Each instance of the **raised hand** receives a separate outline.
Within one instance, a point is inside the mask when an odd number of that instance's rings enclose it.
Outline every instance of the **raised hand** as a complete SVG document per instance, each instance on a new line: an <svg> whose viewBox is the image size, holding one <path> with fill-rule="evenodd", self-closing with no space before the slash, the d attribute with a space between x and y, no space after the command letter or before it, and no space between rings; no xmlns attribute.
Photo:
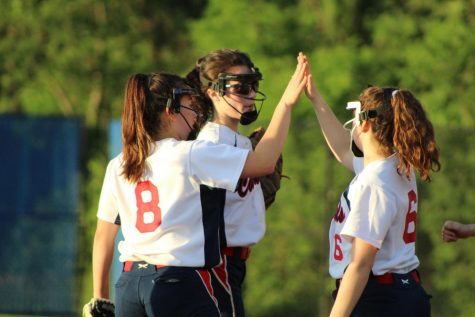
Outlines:
<svg viewBox="0 0 475 317"><path fill-rule="evenodd" d="M290 80L282 96L281 100L286 106L293 107L295 106L300 96L303 89L307 83L307 75L308 63L304 54L300 52L297 58L298 62L295 71Z"/></svg>
<svg viewBox="0 0 475 317"><path fill-rule="evenodd" d="M314 104L318 101L323 101L321 98L320 94L317 89L315 83L313 79L313 76L310 69L310 66L305 56L304 58L307 63L307 67L306 72L307 76L307 80L305 88L305 93L308 99L309 98ZM322 100L318 100L318 99L320 99Z"/></svg>

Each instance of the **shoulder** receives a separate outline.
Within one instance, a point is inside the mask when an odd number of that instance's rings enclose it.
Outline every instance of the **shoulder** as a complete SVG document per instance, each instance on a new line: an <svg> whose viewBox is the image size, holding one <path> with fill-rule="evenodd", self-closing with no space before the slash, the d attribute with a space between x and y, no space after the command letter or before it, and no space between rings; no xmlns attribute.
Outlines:
<svg viewBox="0 0 475 317"><path fill-rule="evenodd" d="M251 150L253 147L250 138L244 135L238 134L236 134L236 146L242 148Z"/></svg>
<svg viewBox="0 0 475 317"><path fill-rule="evenodd" d="M122 166L123 162L123 156L121 152L120 154L115 157L108 162L107 169L107 173L109 174L113 173L118 174L120 174L120 170Z"/></svg>
<svg viewBox="0 0 475 317"><path fill-rule="evenodd" d="M224 125L212 122L208 122L201 130L197 138L199 140L208 140L214 143L222 143L231 145L235 145L236 141L236 132Z"/></svg>
<svg viewBox="0 0 475 317"><path fill-rule="evenodd" d="M212 122L207 122L205 126L201 129L197 137L197 140L208 140L212 142L217 143L219 142L221 132L220 125Z"/></svg>
<svg viewBox="0 0 475 317"><path fill-rule="evenodd" d="M385 160L373 163L365 167L359 176L358 182L363 187L368 187L376 191L397 196L401 192L405 193L414 186L414 176L409 180L404 175L399 174L397 168L399 160L394 156Z"/></svg>

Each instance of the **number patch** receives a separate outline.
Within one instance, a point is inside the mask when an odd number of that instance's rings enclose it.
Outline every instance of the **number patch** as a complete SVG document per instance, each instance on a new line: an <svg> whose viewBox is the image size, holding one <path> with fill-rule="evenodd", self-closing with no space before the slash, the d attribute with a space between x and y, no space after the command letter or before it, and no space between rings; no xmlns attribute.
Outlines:
<svg viewBox="0 0 475 317"><path fill-rule="evenodd" d="M409 202L408 211L406 215L405 230L404 229L403 239L406 244L412 243L415 242L416 238L416 231L417 213L414 209L415 204L417 201L417 197L416 193L412 190L408 193Z"/></svg>
<svg viewBox="0 0 475 317"><path fill-rule="evenodd" d="M333 255L335 260L340 261L343 259L343 252L340 246L342 239L340 235L339 234L335 234L334 237L334 253Z"/></svg>
<svg viewBox="0 0 475 317"><path fill-rule="evenodd" d="M161 210L159 206L159 196L157 187L149 181L138 182L135 191L137 209L136 228L143 233L152 232L160 226L161 222Z"/></svg>

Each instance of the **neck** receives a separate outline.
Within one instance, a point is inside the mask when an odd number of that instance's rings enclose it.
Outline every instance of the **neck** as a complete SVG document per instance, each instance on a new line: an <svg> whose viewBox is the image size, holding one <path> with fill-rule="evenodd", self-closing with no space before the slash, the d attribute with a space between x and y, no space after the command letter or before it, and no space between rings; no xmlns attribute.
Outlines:
<svg viewBox="0 0 475 317"><path fill-rule="evenodd" d="M214 117L212 121L214 123L226 126L237 133L239 125L239 120L230 118L228 117Z"/></svg>
<svg viewBox="0 0 475 317"><path fill-rule="evenodd" d="M383 160L390 156L386 153L383 150L378 142L374 141L375 142L371 142L368 144L364 144L364 164L365 166L375 161Z"/></svg>

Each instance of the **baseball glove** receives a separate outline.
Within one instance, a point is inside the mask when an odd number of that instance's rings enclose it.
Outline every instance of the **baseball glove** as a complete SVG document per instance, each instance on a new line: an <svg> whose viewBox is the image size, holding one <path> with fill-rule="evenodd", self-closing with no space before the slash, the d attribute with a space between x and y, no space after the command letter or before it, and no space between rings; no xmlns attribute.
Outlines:
<svg viewBox="0 0 475 317"><path fill-rule="evenodd" d="M115 317L115 307L113 302L108 299L100 298L92 298L88 303L84 305L83 310L83 317Z"/></svg>
<svg viewBox="0 0 475 317"><path fill-rule="evenodd" d="M278 159L275 167L274 172L268 175L260 177L260 182L264 197L265 206L267 210L275 200L277 192L280 188L281 178L284 177L289 178L286 176L282 175L283 163L283 158L282 153ZM250 134L249 138L251 141L253 149L254 149L266 131L263 127L259 127Z"/></svg>

